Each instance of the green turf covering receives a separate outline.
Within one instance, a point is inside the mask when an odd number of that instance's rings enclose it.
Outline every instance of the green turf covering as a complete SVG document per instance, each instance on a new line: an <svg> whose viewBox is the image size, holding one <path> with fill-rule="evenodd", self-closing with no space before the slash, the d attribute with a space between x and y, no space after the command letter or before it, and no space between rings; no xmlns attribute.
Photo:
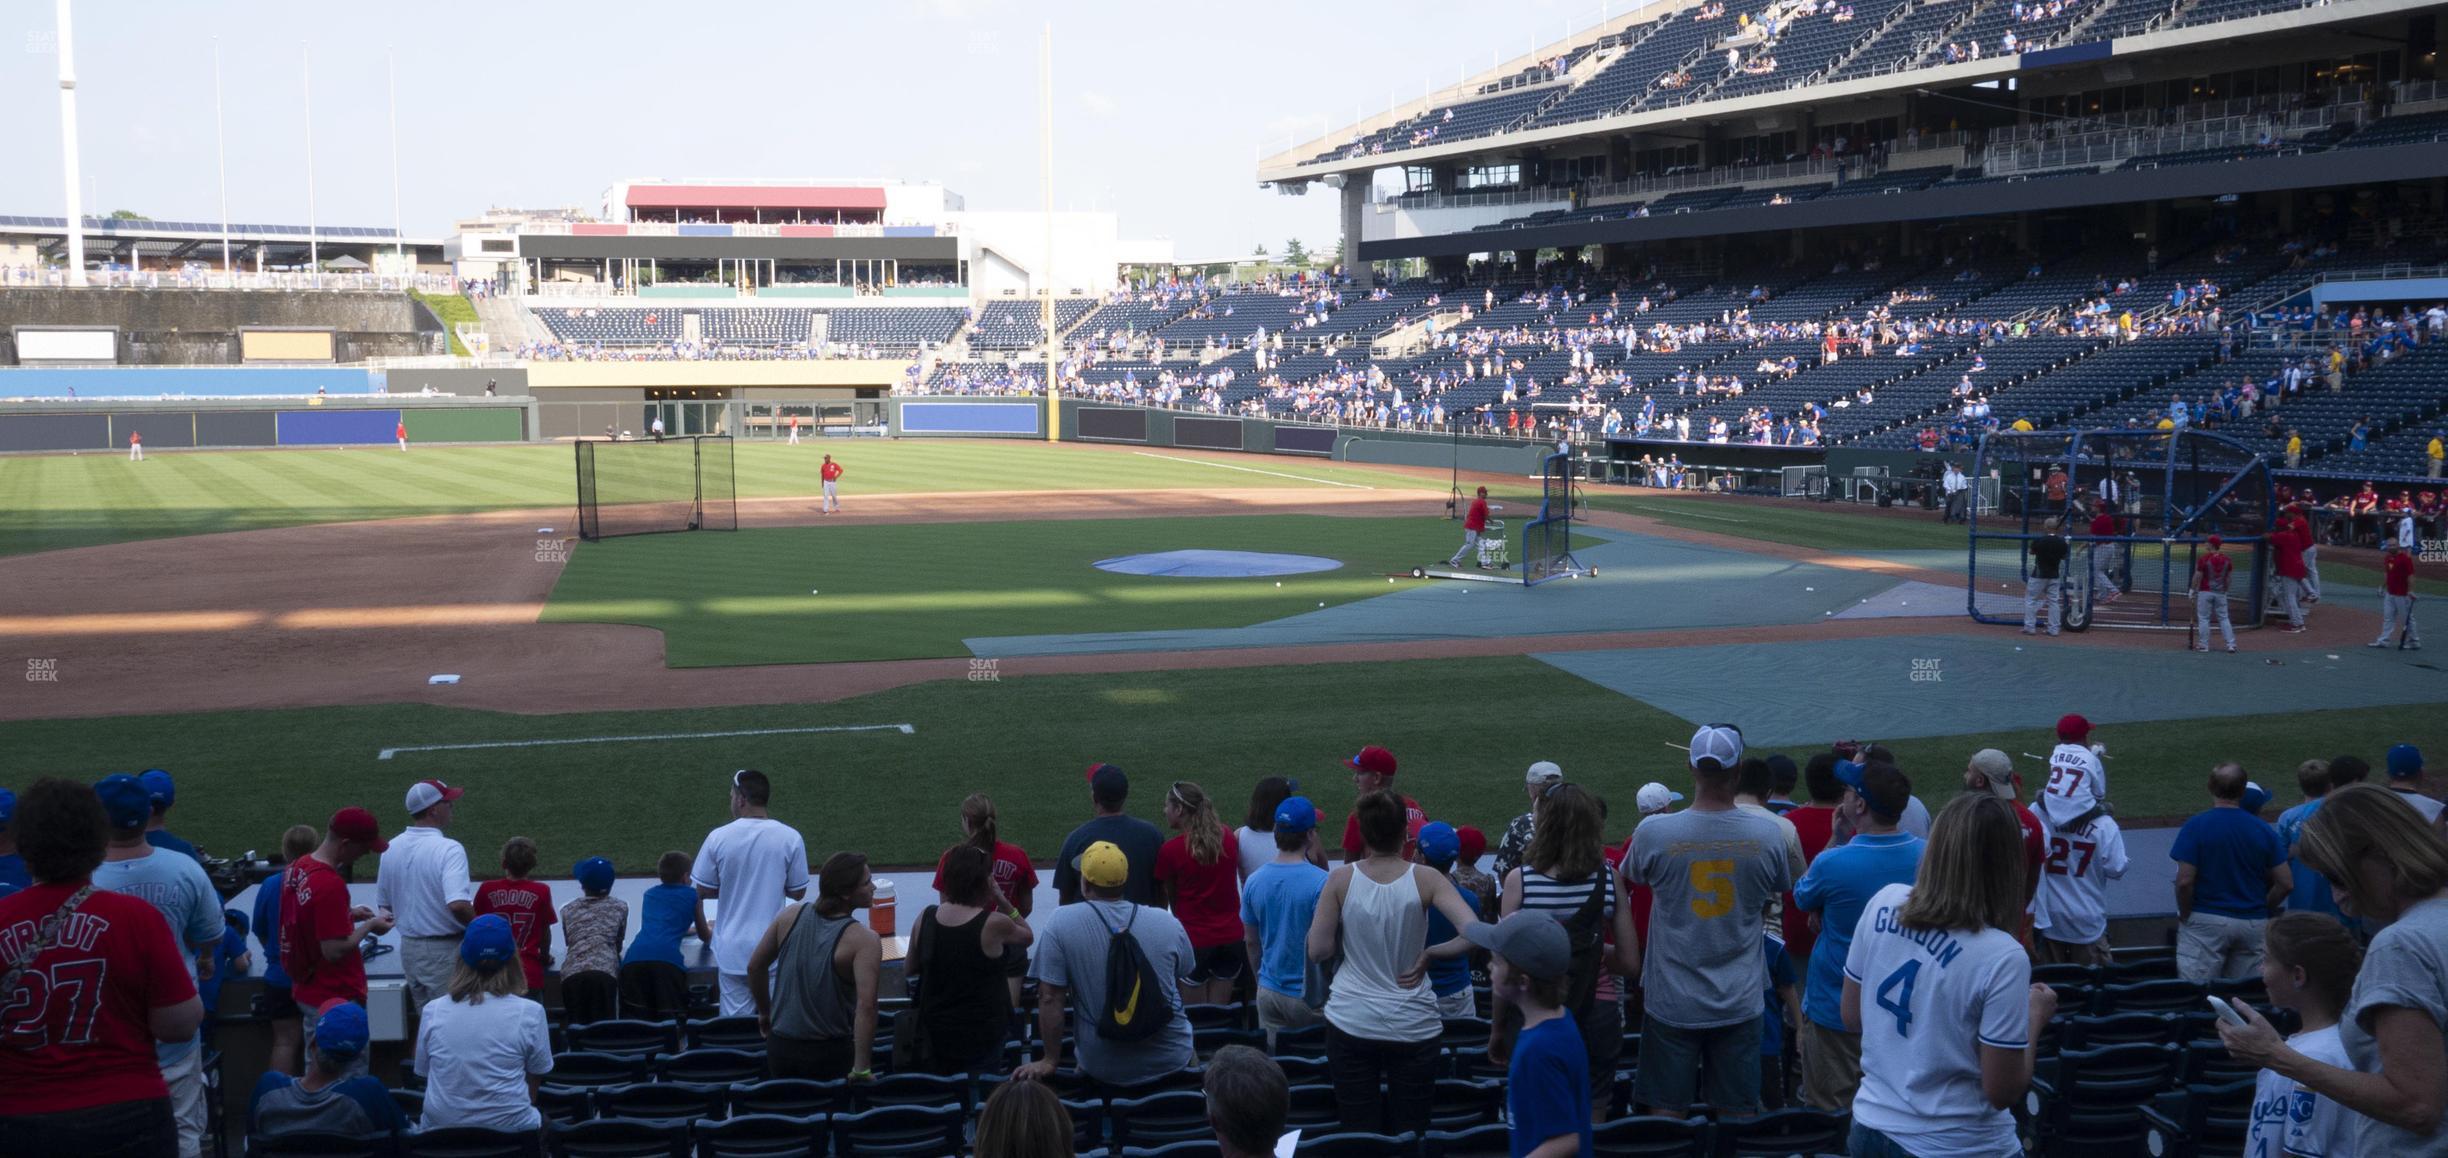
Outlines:
<svg viewBox="0 0 2448 1158"><path fill-rule="evenodd" d="M1366 743L1385 743L1401 759L1401 785L1436 817L1496 830L1523 808L1521 769L1549 758L1614 804L1610 835L1629 831L1633 791L1652 778L1690 791L1679 752L1693 725L1524 656L1349 666L1265 667L934 683L824 704L532 717L422 706L361 707L0 724L0 783L22 788L39 774L95 779L109 772L161 765L180 779L172 829L218 854L273 848L287 824L319 821L340 805L368 805L396 832L400 794L415 779L433 775L470 789L453 830L480 867L510 835L536 838L553 876L586 855L609 855L627 873L647 872L664 849L691 849L725 818L726 777L736 767L760 767L776 778L775 815L802 829L816 858L852 846L893 865L926 864L959 836L957 805L966 792L984 790L998 801L1004 834L1044 862L1088 809L1079 769L1108 759L1134 774L1133 812L1157 820L1163 784L1180 777L1206 785L1234 824L1253 782L1269 773L1295 777L1338 826L1354 795L1341 759ZM2288 801L2296 761L2354 751L2374 760L2394 741L2448 751L2448 724L2432 705L2105 726L2120 813L2129 818L2182 816L2202 807L2201 779L2215 759L2237 758ZM2046 734L2029 730L1897 741L1898 756L1926 800L1944 801L1976 748L2045 752ZM915 732L793 735L413 753L377 761L378 749L403 745L906 722ZM1830 711L1827 738L1853 734L1840 710Z"/></svg>
<svg viewBox="0 0 2448 1158"><path fill-rule="evenodd" d="M677 667L965 656L967 637L1245 626L1389 592L1388 574L1447 557L1457 541L1452 525L1434 517L1368 519L1313 515L945 524L839 525L613 539L579 546L545 609L546 622L630 622L664 631L669 665ZM1114 574L1091 566L1108 557L1189 548L1283 552L1340 559L1341 570L1275 578L1200 579Z"/></svg>
<svg viewBox="0 0 2448 1158"><path fill-rule="evenodd" d="M574 456L568 444L479 447L313 449L155 453L139 464L113 454L0 456L0 556L180 535L315 523L574 504ZM1223 465L1078 446L1011 442L841 440L804 444L743 443L736 447L737 492L742 499L816 495L822 454L833 453L849 470L841 485L845 502L885 493L1097 489L1302 488L1325 480L1369 489L1442 492L1431 481L1320 462L1252 458Z"/></svg>

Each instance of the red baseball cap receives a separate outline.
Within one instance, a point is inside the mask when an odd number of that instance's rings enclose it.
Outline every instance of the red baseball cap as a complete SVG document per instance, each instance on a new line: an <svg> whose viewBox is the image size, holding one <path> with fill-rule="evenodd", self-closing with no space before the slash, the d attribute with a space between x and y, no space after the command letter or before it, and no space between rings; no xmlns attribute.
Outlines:
<svg viewBox="0 0 2448 1158"><path fill-rule="evenodd" d="M2056 730L2060 741L2079 742L2086 739L2091 729L2091 724L2086 718L2078 714L2066 714L2057 723Z"/></svg>
<svg viewBox="0 0 2448 1158"><path fill-rule="evenodd" d="M1484 832L1475 826L1461 826L1456 829L1459 851L1460 863L1473 865L1486 852L1487 840Z"/></svg>
<svg viewBox="0 0 2448 1158"><path fill-rule="evenodd" d="M1349 766L1357 770L1391 777L1397 773L1397 763L1393 754L1383 747L1372 745L1366 747L1346 761Z"/></svg>
<svg viewBox="0 0 2448 1158"><path fill-rule="evenodd" d="M388 843L380 835L376 819L368 810L360 807L346 807L334 813L328 825L331 835L365 844L375 853L387 851Z"/></svg>
<svg viewBox="0 0 2448 1158"><path fill-rule="evenodd" d="M440 803L455 801L464 795L464 789L448 785L437 779L426 779L413 784L404 797L404 808L413 817Z"/></svg>
<svg viewBox="0 0 2448 1158"><path fill-rule="evenodd" d="M2207 537L2207 545L2214 550L2223 547L2223 537L2214 534Z"/></svg>

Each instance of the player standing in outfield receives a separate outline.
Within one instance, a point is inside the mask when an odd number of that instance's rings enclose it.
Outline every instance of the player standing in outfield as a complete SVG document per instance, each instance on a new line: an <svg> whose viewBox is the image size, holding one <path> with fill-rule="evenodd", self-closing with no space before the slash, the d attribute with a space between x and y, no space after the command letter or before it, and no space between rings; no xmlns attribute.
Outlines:
<svg viewBox="0 0 2448 1158"><path fill-rule="evenodd" d="M2053 518L2044 523L2044 534L2029 543L2022 635L2035 635L2038 611L2044 601L2047 609L2048 634L2053 637L2060 635L2063 616L2062 569L2069 553L2069 546L2062 534L2062 522Z"/></svg>
<svg viewBox="0 0 2448 1158"><path fill-rule="evenodd" d="M129 435L130 461L143 461L143 452L140 432L131 430Z"/></svg>
<svg viewBox="0 0 2448 1158"><path fill-rule="evenodd" d="M1449 566L1460 566L1466 557L1472 556L1476 553L1488 519L1489 506L1486 487L1477 487L1476 496L1467 510L1464 520L1465 535L1462 546L1449 561Z"/></svg>
<svg viewBox="0 0 2448 1158"><path fill-rule="evenodd" d="M799 417L794 413L788 417L788 445L797 445L800 441L798 432L799 424Z"/></svg>
<svg viewBox="0 0 2448 1158"><path fill-rule="evenodd" d="M2223 539L2216 534L2207 538L2207 552L2195 564L2191 594L2196 605L2194 652L2209 651L2209 634L2214 621L2223 634L2226 651L2231 654L2236 652L2228 595L2233 568L2232 561L2223 553Z"/></svg>
<svg viewBox="0 0 2448 1158"><path fill-rule="evenodd" d="M2384 620L2380 636L2369 647L2384 648L2402 631L2404 649L2420 650L2419 634L2414 621L2415 598L2412 587L2415 566L2413 557L2402 542L2393 539L2386 544L2383 565L2383 604Z"/></svg>
<svg viewBox="0 0 2448 1158"><path fill-rule="evenodd" d="M840 509L837 490L838 481L844 473L843 467L836 463L828 453L824 458L820 470L823 499L822 513L839 513Z"/></svg>
<svg viewBox="0 0 2448 1158"><path fill-rule="evenodd" d="M408 433L403 419L396 425L395 435L400 449L405 453L408 448Z"/></svg>
<svg viewBox="0 0 2448 1158"><path fill-rule="evenodd" d="M2123 593L2113 578L2117 557L2118 545L2107 542L2094 542L2090 548L2090 567L2096 603L2114 602ZM2103 499L2090 524L2089 533L2096 538L2111 538L2121 534L2113 503Z"/></svg>

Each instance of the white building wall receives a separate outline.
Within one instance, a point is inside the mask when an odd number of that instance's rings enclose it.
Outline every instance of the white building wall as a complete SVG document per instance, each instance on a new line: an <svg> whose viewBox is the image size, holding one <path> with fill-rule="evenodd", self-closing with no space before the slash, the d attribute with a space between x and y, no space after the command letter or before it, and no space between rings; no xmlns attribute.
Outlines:
<svg viewBox="0 0 2448 1158"><path fill-rule="evenodd" d="M963 212L955 217L964 257L969 261L972 292L981 299L1034 294L1047 275L1045 215L1037 211ZM1098 211L1067 211L1054 214L1054 249L1050 283L1059 296L1100 294L1114 287L1123 252L1115 213Z"/></svg>

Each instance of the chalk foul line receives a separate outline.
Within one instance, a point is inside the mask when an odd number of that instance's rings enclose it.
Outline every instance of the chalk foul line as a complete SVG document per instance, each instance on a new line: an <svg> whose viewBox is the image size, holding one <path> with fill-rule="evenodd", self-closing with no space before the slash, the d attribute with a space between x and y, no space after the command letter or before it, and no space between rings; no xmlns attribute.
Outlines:
<svg viewBox="0 0 2448 1158"><path fill-rule="evenodd" d="M822 726L653 734L403 746L384 748L378 751L377 760L391 760L397 753L531 747L607 743L683 740L793 734L893 731L906 735L914 734L914 726L907 723L866 725Z"/></svg>
<svg viewBox="0 0 2448 1158"><path fill-rule="evenodd" d="M1175 462L1192 464L1309 482L1351 489L1374 490L1372 486L1350 483L1197 459L1144 452L1132 452L1139 456Z"/></svg>

